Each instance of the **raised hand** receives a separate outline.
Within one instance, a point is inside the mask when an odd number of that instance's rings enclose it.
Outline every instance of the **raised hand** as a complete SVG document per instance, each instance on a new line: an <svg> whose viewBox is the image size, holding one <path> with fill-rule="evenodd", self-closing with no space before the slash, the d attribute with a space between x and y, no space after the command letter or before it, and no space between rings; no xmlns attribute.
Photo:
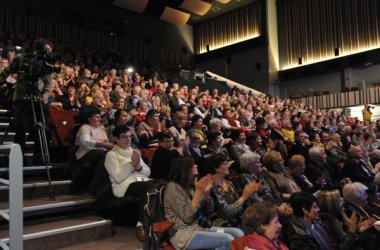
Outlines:
<svg viewBox="0 0 380 250"><path fill-rule="evenodd" d="M262 182L263 181L258 182L254 181L252 182L251 182L245 185L243 192L242 197L246 199L250 197L252 193L258 191L260 189Z"/></svg>
<svg viewBox="0 0 380 250"><path fill-rule="evenodd" d="M132 165L134 168L138 168L140 167L140 163L141 151L136 149L134 149L131 157Z"/></svg>
<svg viewBox="0 0 380 250"><path fill-rule="evenodd" d="M358 228L358 215L357 217L356 212L352 212L352 215L346 220L346 224L349 232L353 233L357 233L356 232Z"/></svg>
<svg viewBox="0 0 380 250"><path fill-rule="evenodd" d="M375 218L372 218L364 220L365 219L361 218L359 224L359 231L360 233L365 231L374 225L374 224L376 220Z"/></svg>

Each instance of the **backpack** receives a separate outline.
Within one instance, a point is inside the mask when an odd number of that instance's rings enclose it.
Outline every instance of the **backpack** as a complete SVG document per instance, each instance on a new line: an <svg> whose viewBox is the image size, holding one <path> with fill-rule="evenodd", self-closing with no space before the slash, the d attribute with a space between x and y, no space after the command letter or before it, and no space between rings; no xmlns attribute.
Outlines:
<svg viewBox="0 0 380 250"><path fill-rule="evenodd" d="M171 249L165 247L163 243L166 242L166 244L170 242L170 237L176 233L176 230L173 228L174 222L170 222L166 220L164 210L164 196L167 182L163 182L158 184L153 188L148 191L144 207L144 223L145 237L143 250Z"/></svg>

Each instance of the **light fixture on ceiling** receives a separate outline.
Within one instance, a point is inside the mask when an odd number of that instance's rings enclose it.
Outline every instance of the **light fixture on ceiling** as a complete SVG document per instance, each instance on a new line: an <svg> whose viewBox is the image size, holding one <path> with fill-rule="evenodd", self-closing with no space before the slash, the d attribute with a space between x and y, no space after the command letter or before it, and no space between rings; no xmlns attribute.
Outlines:
<svg viewBox="0 0 380 250"><path fill-rule="evenodd" d="M211 8L211 4L204 2L200 0L184 0L183 3L178 6L180 8L201 16L205 15L209 10Z"/></svg>

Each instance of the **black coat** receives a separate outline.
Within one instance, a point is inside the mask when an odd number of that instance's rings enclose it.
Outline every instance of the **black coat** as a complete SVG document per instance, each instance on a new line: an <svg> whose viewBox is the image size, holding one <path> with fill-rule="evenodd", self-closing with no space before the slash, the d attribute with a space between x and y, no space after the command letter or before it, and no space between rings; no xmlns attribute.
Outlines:
<svg viewBox="0 0 380 250"><path fill-rule="evenodd" d="M155 151L155 152L152 159L151 166L151 173L150 177L154 179L161 179L166 180L168 176L172 160L177 157L180 156L179 152L175 150L170 150L160 147Z"/></svg>
<svg viewBox="0 0 380 250"><path fill-rule="evenodd" d="M373 182L374 176L374 174L359 160L357 160L353 158L348 158L344 165L342 173L343 177L347 177L351 179L352 182L360 182L366 185L368 185Z"/></svg>

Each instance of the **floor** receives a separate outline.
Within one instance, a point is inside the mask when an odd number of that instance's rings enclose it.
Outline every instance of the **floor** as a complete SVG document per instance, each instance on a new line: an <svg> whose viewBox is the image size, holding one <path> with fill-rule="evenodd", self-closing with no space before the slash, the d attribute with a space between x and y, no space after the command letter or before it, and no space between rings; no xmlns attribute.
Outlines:
<svg viewBox="0 0 380 250"><path fill-rule="evenodd" d="M143 244L135 238L134 228L128 227L115 227L116 234L113 237L102 240L89 242L65 248L59 249L62 250L143 250Z"/></svg>

